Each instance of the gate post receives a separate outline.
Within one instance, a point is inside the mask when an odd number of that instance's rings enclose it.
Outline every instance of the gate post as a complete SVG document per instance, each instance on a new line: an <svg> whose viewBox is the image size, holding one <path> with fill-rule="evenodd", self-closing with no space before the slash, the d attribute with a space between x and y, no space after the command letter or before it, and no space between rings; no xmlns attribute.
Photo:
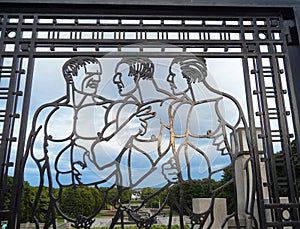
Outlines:
<svg viewBox="0 0 300 229"><path fill-rule="evenodd" d="M245 220L247 229L251 229L254 226L252 221L246 213L250 206L248 206L249 202L251 199L251 191L254 191L255 181L255 177L253 177L253 169L250 163L250 159L251 155L250 154L246 136L251 134L244 132L247 130L244 128L239 128L237 131L237 143L236 141L239 156L237 158L235 164L235 176L237 187L237 196L238 210L238 214L241 218L241 220ZM258 150L257 154L260 159L259 163L262 185L267 182L267 178L266 174L265 165L261 160L261 156L263 152L263 146L261 140L257 139ZM264 198L268 198L268 191L266 186L262 188ZM254 215L257 219L259 215L258 213L257 203L254 206ZM261 133L260 128L256 128L256 133L257 135ZM255 198L255 202L258 200Z"/></svg>

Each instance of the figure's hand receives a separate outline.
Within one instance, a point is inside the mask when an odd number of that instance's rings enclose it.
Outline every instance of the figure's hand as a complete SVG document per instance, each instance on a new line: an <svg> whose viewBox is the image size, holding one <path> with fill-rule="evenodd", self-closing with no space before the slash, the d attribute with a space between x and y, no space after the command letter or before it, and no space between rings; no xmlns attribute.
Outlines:
<svg viewBox="0 0 300 229"><path fill-rule="evenodd" d="M87 166L85 165L87 164L81 161L75 161L77 162L73 162L72 169L73 167L73 175L75 179L78 183L78 184L82 184L81 179L82 172Z"/></svg>
<svg viewBox="0 0 300 229"><path fill-rule="evenodd" d="M143 107L143 106L138 108L134 118L135 120L136 118L139 123L139 127L137 135L141 135L141 136L145 134L147 130L148 125L147 120L148 120L155 117L156 115L156 113L151 111L151 106L147 106Z"/></svg>
<svg viewBox="0 0 300 229"><path fill-rule="evenodd" d="M162 173L165 179L170 183L176 183L178 180L178 171L176 163L174 157L171 157L166 163L162 164Z"/></svg>

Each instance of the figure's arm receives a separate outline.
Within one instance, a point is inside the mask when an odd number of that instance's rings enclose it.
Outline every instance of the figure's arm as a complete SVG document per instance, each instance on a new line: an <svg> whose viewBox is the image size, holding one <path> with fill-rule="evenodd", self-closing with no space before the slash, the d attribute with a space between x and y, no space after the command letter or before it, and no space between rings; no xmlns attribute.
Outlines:
<svg viewBox="0 0 300 229"><path fill-rule="evenodd" d="M130 136L134 136L143 135L147 128L147 121L155 116L155 112L151 112L151 106L140 106L134 103L131 103L127 101L120 101L122 102L113 103L107 110L105 117L105 125L103 129L98 133L99 137L102 140L108 141L112 138L118 138L117 135L121 136L125 135Z"/></svg>
<svg viewBox="0 0 300 229"><path fill-rule="evenodd" d="M220 150L224 154L228 153L232 155L236 156L240 153L238 149L238 139L237 132L239 128L247 129L247 125L245 117L242 109L239 103L233 98L228 98L224 97L223 100L216 103L216 109L220 124L218 132L215 136L214 140L214 144L217 145ZM249 144L248 137L246 135L246 140L244 144ZM225 107L227 110L224 111Z"/></svg>
<svg viewBox="0 0 300 229"><path fill-rule="evenodd" d="M27 140L25 153L22 164L22 170L24 170L29 157L34 161L35 168L37 171L36 175L38 180L38 187L35 198L32 204L32 216L37 226L39 222L36 213L38 207L43 188L46 182L45 179L47 179L50 173L49 166L48 157L46 149L45 139L46 139L44 135L45 131L45 120L44 118L49 110L46 106L41 106L36 112L33 118L31 130L28 136ZM48 207L49 215L53 215L54 208ZM54 217L50 217L48 224L55 223L55 222L50 220ZM49 193L50 198L52 193ZM54 108L51 106L50 110Z"/></svg>
<svg viewBox="0 0 300 229"><path fill-rule="evenodd" d="M154 113L151 110L150 106L146 107L140 107L135 104L124 101L118 101L120 102L115 102L106 108L107 110L105 116L105 124L103 129L98 132L98 139L95 140L91 147L90 152L85 153L85 160L84 164L87 164L87 168L94 168L97 172L99 178L103 179L103 182L109 180L118 184L122 184L124 180L128 180L128 178L124 178L120 166L120 162L123 158L123 154L129 149L135 136L143 134L147 126L147 120L153 117ZM111 180L115 178L115 182Z"/></svg>
<svg viewBox="0 0 300 229"><path fill-rule="evenodd" d="M208 82L204 80L203 83L210 91L220 96L221 100L216 103L216 111L219 118L220 126L220 130L219 136L215 141L216 145L221 148L228 153L232 155L236 154L236 144L231 142L230 137L231 133L234 137L236 134L236 130L241 127L247 129L247 122L241 105L237 99L233 96L225 92L220 91L210 86ZM248 144L249 144L249 137L246 135ZM226 153L221 152L225 155ZM232 139L236 140L235 138Z"/></svg>

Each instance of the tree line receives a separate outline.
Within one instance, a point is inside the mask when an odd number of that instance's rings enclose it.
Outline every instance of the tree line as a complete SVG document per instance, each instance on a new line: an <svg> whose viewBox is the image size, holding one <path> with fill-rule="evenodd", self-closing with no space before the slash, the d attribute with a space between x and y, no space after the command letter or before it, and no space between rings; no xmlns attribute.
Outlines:
<svg viewBox="0 0 300 229"><path fill-rule="evenodd" d="M82 186L77 187L67 187L62 190L61 197L58 203L63 212L70 217L75 218L79 215L89 215L93 213L101 206L104 199L106 203L103 209L110 209L114 207L109 204L116 200L116 198L120 198L120 202L124 204L130 204L131 200L131 195L134 190L127 189L122 191L121 197L117 188L113 188L108 191L105 187L98 189L92 187ZM186 200L189 207L192 208L192 198L208 197L212 196L209 189L208 179L204 179L200 180L196 180L192 182L183 182L183 192ZM22 195L21 211L22 215L21 220L22 223L29 222L33 222L32 215L32 204L36 197L39 187L31 186L27 180L24 183ZM48 187L43 187L36 209L36 215L41 223L45 221L50 200ZM167 194L167 190L164 190L146 201L145 203L145 207L150 208L157 208L161 206L166 199ZM216 186L221 185L229 179L231 179L230 170L226 170L221 180L220 181L210 180L211 184ZM142 189L141 197L141 201L157 191L157 188L146 187ZM232 192L230 188L222 190L217 196L227 198L227 203L232 203ZM4 209L8 209L10 204L11 196L12 192L10 191L5 195ZM179 192L176 185L171 189L172 195L179 199ZM13 179L13 177L8 177L8 189L11 190ZM59 188L52 188L52 192L54 196L58 196ZM170 207L172 204L172 200L167 200L166 208ZM227 207L231 210L231 204Z"/></svg>
<svg viewBox="0 0 300 229"><path fill-rule="evenodd" d="M99 189L83 186L78 187L68 187L63 189L59 203L61 210L70 217L75 218L79 215L89 215L96 211L95 210L100 207L105 199L106 204L102 209L109 209L114 207L109 204L116 200L116 198L120 198L120 202L126 204L130 204L131 200L131 195L134 190L127 189L123 190L120 197L117 188L112 188L108 191L105 187ZM217 181L212 179L205 179L183 182L181 185L181 192L186 203L189 208L192 209L192 198L208 198L212 195L211 191L223 185L232 179L231 169L225 169L221 179ZM21 210L22 214L21 222L33 222L32 215L32 204L34 201L39 188L32 186L26 180L23 185ZM158 208L165 202L167 194L167 190L158 192L159 189L147 187L142 189L141 197L142 201L156 192L158 193L154 195L146 201L144 206L148 208ZM36 213L40 222L44 222L47 212L50 200L48 187L43 187L36 209ZM216 197L227 199L227 209L229 215L232 212L234 207L233 192L232 185L227 185L216 193ZM9 209L12 192L13 177L8 177L8 187L9 191L5 194L4 209ZM180 198L180 194L179 186L175 185L170 189L174 198L178 199ZM295 168L297 180L299 182L300 174L300 167L298 161L295 159ZM293 141L291 145L294 158L298 158L295 141ZM172 207L176 212L176 207L170 198L165 205L167 207ZM284 167L282 167L276 171L278 177L281 177L284 173ZM53 188L52 193L57 197L59 190L58 188ZM282 197L287 194L286 190L280 193ZM275 157L279 157L283 152L277 152Z"/></svg>

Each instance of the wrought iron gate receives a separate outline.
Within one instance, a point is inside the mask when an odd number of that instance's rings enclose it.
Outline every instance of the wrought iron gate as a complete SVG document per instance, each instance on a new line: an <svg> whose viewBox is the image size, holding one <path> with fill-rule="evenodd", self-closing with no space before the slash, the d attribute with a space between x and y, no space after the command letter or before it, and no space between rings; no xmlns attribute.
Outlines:
<svg viewBox="0 0 300 229"><path fill-rule="evenodd" d="M76 14L8 13L4 12L0 14L1 34L0 112L1 146L0 162L1 220L8 220L10 227L20 224L23 175L30 159L36 167L39 183L32 207L36 228L40 225L37 209L41 195L46 185L50 199L43 227L56 227L55 217L59 215L71 222L74 227L90 228L97 214L101 213L108 202L115 210L109 227L131 222L139 227L151 228L162 214L169 216L166 224L172 225L177 217L179 226L188 225L192 227L211 228L217 217L214 211L219 193L228 187L232 190L234 202L232 212L222 220L224 228L231 222L241 229L245 221L249 228L296 228L299 224L299 197L296 155L292 152L291 141L294 137L292 122L298 124L297 112L295 103L287 47L297 41L292 36L293 22L278 11L238 13L230 17L227 12L209 12L197 9L184 13L174 9L160 10L158 15L153 15L153 9L141 9L115 14L99 10L97 14L84 12ZM65 95L44 103L30 111L31 91L36 69L41 58L49 60L48 69L52 68L51 61L61 59L61 76L65 81ZM210 59L237 59L243 71L246 102L246 108L241 105L240 99L223 90L222 85L215 87L209 82ZM62 206L63 197L70 188L78 194L83 187L92 187L103 199L90 215L70 215ZM210 201L206 210L195 211L191 207L184 191L202 178L208 185ZM153 193L145 195L135 206L122 202L123 194L130 190L136 194L147 179L157 180ZM215 168L206 145L214 146L219 158L226 158L228 165ZM163 194L163 198L156 209L147 216L140 213L150 200ZM226 100L233 105L237 117L233 124L223 112L226 107ZM232 177L225 183L215 185L214 177L227 170ZM64 122L70 122L70 129L64 129L64 136L56 136L62 132L51 132L61 128L60 117L69 116ZM197 162L205 167L203 178L193 174L193 166ZM102 81L115 85L99 93L98 88ZM14 176L12 190L8 189L8 175ZM3 204L8 192L12 192L9 206ZM109 193L117 190L115 199L108 200ZM131 79L130 90L126 91L127 78ZM111 145L120 147L111 153ZM143 168L138 167L144 161Z"/></svg>

